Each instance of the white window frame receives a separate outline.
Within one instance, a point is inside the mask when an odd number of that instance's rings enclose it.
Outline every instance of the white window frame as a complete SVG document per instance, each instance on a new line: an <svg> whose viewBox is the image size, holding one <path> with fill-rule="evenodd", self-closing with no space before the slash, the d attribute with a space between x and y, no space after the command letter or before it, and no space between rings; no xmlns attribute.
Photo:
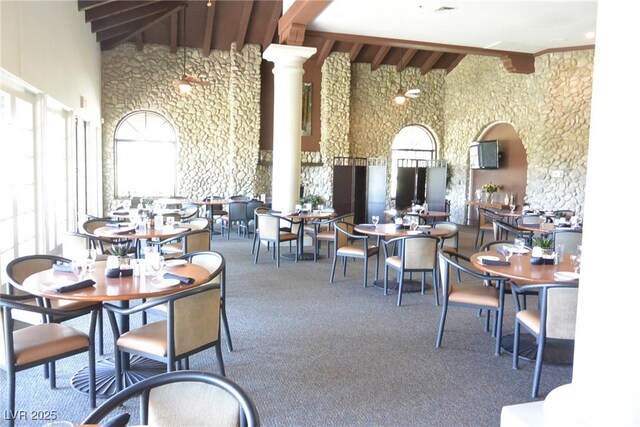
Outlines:
<svg viewBox="0 0 640 427"><path fill-rule="evenodd" d="M395 135L391 145L391 165L390 192L392 199L395 199L397 188L397 179L398 161L406 159L425 160L437 160L438 156L437 153L438 143L434 133L426 126L419 124L412 124L403 127ZM407 143L403 138L408 129L414 131L424 132L425 139L412 140Z"/></svg>

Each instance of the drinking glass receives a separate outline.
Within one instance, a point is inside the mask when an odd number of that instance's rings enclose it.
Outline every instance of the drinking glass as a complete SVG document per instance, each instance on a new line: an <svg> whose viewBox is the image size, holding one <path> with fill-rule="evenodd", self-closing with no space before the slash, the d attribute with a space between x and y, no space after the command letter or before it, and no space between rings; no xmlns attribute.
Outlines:
<svg viewBox="0 0 640 427"><path fill-rule="evenodd" d="M169 226L173 226L175 219L173 216L167 216L166 219L166 225Z"/></svg>
<svg viewBox="0 0 640 427"><path fill-rule="evenodd" d="M93 272L94 270L94 264L97 258L97 252L95 248L91 248L87 250L86 264L87 266L87 272Z"/></svg>
<svg viewBox="0 0 640 427"><path fill-rule="evenodd" d="M83 261L78 260L74 260L72 261L71 262L71 267L74 274L78 280L81 280L84 275L84 269L85 265Z"/></svg>
<svg viewBox="0 0 640 427"><path fill-rule="evenodd" d="M415 231L417 227L418 223L417 219L415 218L411 218L409 226L411 231Z"/></svg>
<svg viewBox="0 0 640 427"><path fill-rule="evenodd" d="M513 246L509 245L504 245L502 248L505 257L505 261L509 262L511 257L513 254Z"/></svg>
<svg viewBox="0 0 640 427"><path fill-rule="evenodd" d="M318 204L317 207L319 212L322 212L324 208L324 205L322 204Z"/></svg>
<svg viewBox="0 0 640 427"><path fill-rule="evenodd" d="M579 273L580 272L580 268L581 260L580 256L576 254L572 254L570 257L570 260L571 262L575 273Z"/></svg>
<svg viewBox="0 0 640 427"><path fill-rule="evenodd" d="M517 254L520 255L525 252L524 251L526 246L526 240L523 238L515 238L514 240L514 244L516 251Z"/></svg>
<svg viewBox="0 0 640 427"><path fill-rule="evenodd" d="M376 215L371 217L372 221L372 222L376 227L379 221L379 216Z"/></svg>
<svg viewBox="0 0 640 427"><path fill-rule="evenodd" d="M154 257L153 256L150 264L151 268L155 274L155 279L153 280L157 282L161 280L162 273L164 266L165 262L163 256L158 255Z"/></svg>

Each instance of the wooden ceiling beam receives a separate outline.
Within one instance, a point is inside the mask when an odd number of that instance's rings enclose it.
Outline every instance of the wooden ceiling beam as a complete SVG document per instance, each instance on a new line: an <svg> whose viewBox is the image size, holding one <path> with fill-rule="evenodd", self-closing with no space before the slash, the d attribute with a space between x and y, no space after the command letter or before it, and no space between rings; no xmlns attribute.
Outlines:
<svg viewBox="0 0 640 427"><path fill-rule="evenodd" d="M332 51L335 42L336 41L327 39L324 42L321 49L319 51L317 58L317 64L321 66L324 61Z"/></svg>
<svg viewBox="0 0 640 427"><path fill-rule="evenodd" d="M504 66L506 70L512 73L530 74L535 72L535 59L534 55L516 54L511 54L505 56L501 58Z"/></svg>
<svg viewBox="0 0 640 427"><path fill-rule="evenodd" d="M102 42L106 40L110 39L129 32L135 31L135 25L131 24L127 24L125 25L112 28L102 31L96 33L96 42Z"/></svg>
<svg viewBox="0 0 640 427"><path fill-rule="evenodd" d="M146 18L137 25L137 29L134 31L105 41L101 43L101 48L103 51L112 49L124 42L127 41L146 30L149 27L164 19L171 14L177 12L184 6L180 5L168 11Z"/></svg>
<svg viewBox="0 0 640 427"><path fill-rule="evenodd" d="M171 21L170 24L170 53L177 53L178 33L178 13L175 13L170 16Z"/></svg>
<svg viewBox="0 0 640 427"><path fill-rule="evenodd" d="M140 20L150 16L154 16L159 13L170 11L177 7L184 5L187 1L160 1L147 6L131 10L127 12L91 22L91 30L93 33L104 30L128 23Z"/></svg>
<svg viewBox="0 0 640 427"><path fill-rule="evenodd" d="M244 0L242 3L242 9L240 17L238 21L238 30L236 38L236 48L238 52L241 52L244 46L247 31L253 7L253 0Z"/></svg>
<svg viewBox="0 0 640 427"><path fill-rule="evenodd" d="M262 44L262 50L266 49L272 42L277 29L279 19L281 15L282 11L282 2L275 1L273 4L271 13L268 19L268 25L266 26L267 30L266 29L265 37Z"/></svg>
<svg viewBox="0 0 640 427"><path fill-rule="evenodd" d="M446 72L447 74L451 72L459 63L466 55L462 54L458 54L448 66L447 65Z"/></svg>
<svg viewBox="0 0 640 427"><path fill-rule="evenodd" d="M417 49L407 49L399 61L396 66L398 72L402 72L407 66L411 60L415 55L417 53Z"/></svg>
<svg viewBox="0 0 640 427"><path fill-rule="evenodd" d="M215 14L216 2L212 2L211 6L207 7L207 13L204 33L203 42L203 50L202 52L204 57L208 57L210 55L211 49L213 30L214 18Z"/></svg>
<svg viewBox="0 0 640 427"><path fill-rule="evenodd" d="M296 0L284 14L280 19L278 24L279 42L285 44L301 46L304 40L306 28L333 0Z"/></svg>
<svg viewBox="0 0 640 427"><path fill-rule="evenodd" d="M426 59L423 63L420 68L421 74L423 75L430 71L434 67L437 62L442 56L445 53L441 52L431 52L431 53Z"/></svg>
<svg viewBox="0 0 640 427"><path fill-rule="evenodd" d="M85 11L85 22L90 22L126 12L133 9L150 5L159 1L157 0L151 1L140 1L118 2L110 2L99 5Z"/></svg>
<svg viewBox="0 0 640 427"><path fill-rule="evenodd" d="M358 56L364 45L361 43L353 43L353 44L349 52L349 57L351 62L354 62Z"/></svg>
<svg viewBox="0 0 640 427"><path fill-rule="evenodd" d="M107 3L113 2L115 0L78 0L77 4L78 6L78 11L85 11L95 7L101 6Z"/></svg>
<svg viewBox="0 0 640 427"><path fill-rule="evenodd" d="M370 65L371 65L371 71L374 71L378 69L387 54L391 48L390 46L380 46Z"/></svg>

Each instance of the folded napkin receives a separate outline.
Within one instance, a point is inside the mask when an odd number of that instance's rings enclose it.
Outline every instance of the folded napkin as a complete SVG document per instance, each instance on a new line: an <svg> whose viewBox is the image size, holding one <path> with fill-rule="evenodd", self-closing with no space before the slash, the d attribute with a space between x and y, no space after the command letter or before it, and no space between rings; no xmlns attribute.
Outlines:
<svg viewBox="0 0 640 427"><path fill-rule="evenodd" d="M108 222L107 224L106 222L106 227L113 228L117 228L121 227L121 223L117 222Z"/></svg>
<svg viewBox="0 0 640 427"><path fill-rule="evenodd" d="M53 266L52 267L54 271L67 272L73 272L73 269L71 265L69 264L53 264Z"/></svg>
<svg viewBox="0 0 640 427"><path fill-rule="evenodd" d="M188 277L178 275L167 272L168 273L165 273L163 277L166 279L175 279L180 281L180 283L187 284L191 284L195 283L195 279Z"/></svg>
<svg viewBox="0 0 640 427"><path fill-rule="evenodd" d="M482 259L481 263L484 265L491 266L510 266L511 264L510 262L506 261L498 260L494 260Z"/></svg>
<svg viewBox="0 0 640 427"><path fill-rule="evenodd" d="M369 228L373 229L376 228L376 225L372 224L359 224L358 227L365 228Z"/></svg>
<svg viewBox="0 0 640 427"><path fill-rule="evenodd" d="M93 286L96 282L91 279L87 279L76 283L60 286L56 288L55 287L56 292L61 293L77 290Z"/></svg>
<svg viewBox="0 0 640 427"><path fill-rule="evenodd" d="M421 233L425 235L429 236L431 235L431 231L425 230L419 230L420 232Z"/></svg>
<svg viewBox="0 0 640 427"><path fill-rule="evenodd" d="M128 229L117 231L114 233L117 234L121 235L128 234L132 234L136 231L135 230L133 227L132 229Z"/></svg>

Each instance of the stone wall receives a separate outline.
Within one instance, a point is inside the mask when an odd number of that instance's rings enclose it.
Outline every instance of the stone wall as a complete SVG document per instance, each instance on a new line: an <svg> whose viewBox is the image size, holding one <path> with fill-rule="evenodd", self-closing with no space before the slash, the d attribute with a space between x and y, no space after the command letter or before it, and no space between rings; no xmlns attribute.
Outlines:
<svg viewBox="0 0 640 427"><path fill-rule="evenodd" d="M446 99L444 107L445 141L444 157L452 168L452 181L448 196L451 201L452 220L462 223L469 192L468 145L494 122L506 122L511 123L521 138L527 154L528 166L527 201L533 205L549 209L572 209L582 216L589 130L593 57L593 50L545 54L536 59L536 73L525 75L507 72L498 58L467 56L446 78ZM551 172L558 170L565 172L563 178L551 178Z"/></svg>
<svg viewBox="0 0 640 427"><path fill-rule="evenodd" d="M174 82L182 76L182 56L170 53L167 46L145 44L143 52L138 52L133 44L124 44L103 54L102 61L103 159L104 206L106 213L114 208L114 132L119 121L128 113L138 110L153 110L165 116L174 126L179 138L178 173L177 195L199 198L208 195L227 195L255 192L256 166L258 157L260 116L259 108L261 55L259 46L246 45L240 54L233 47L229 52L214 51L206 58L202 57L201 50L187 49L187 73L193 73L201 80L209 81L213 85L206 87L197 86L187 95L179 95ZM142 174L147 166L150 173L158 173L141 159Z"/></svg>

